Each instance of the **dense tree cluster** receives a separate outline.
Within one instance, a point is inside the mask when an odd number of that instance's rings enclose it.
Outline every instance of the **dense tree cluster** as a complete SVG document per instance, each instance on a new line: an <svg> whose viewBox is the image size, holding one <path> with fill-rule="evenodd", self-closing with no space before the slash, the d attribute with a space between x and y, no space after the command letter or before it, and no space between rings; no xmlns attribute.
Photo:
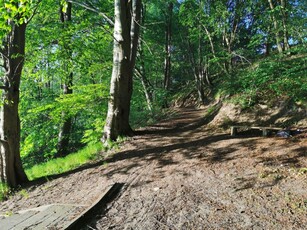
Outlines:
<svg viewBox="0 0 307 230"><path fill-rule="evenodd" d="M56 157L64 156L87 144L100 141L101 137L114 140L121 135L132 135L132 129L156 114L160 114L161 109L169 106L173 95L196 93L200 103L207 103L209 93L221 91L227 94L245 93L253 100L264 88L277 94L287 90L289 96L299 99L306 97L307 84L303 69L307 67L304 54L295 65L306 66L301 68L287 68L291 63L282 64L275 54L286 56L297 53L306 54L306 1L296 0L182 0L178 1L102 0L3 0L0 4L0 65L2 99L0 119L0 180L12 186L25 182L27 178L22 168L22 159L25 167ZM269 58L258 69L252 64L265 57ZM286 75L284 79L275 69L283 70ZM294 93L293 86L297 87Z"/></svg>

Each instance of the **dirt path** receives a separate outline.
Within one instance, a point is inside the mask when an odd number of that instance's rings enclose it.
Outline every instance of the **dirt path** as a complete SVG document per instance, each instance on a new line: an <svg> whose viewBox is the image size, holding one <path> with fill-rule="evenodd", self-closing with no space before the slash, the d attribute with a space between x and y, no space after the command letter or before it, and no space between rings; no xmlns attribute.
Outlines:
<svg viewBox="0 0 307 230"><path fill-rule="evenodd" d="M307 225L307 140L295 138L289 139L267 138L247 136L231 137L227 133L207 127L203 118L205 110L181 109L178 117L169 121L165 121L141 131L130 141L124 144L119 152L109 157L107 161L98 163L70 173L48 182L29 187L25 192L16 194L7 201L1 203L0 213L8 213L27 208L53 203L90 203L98 197L103 188L116 182L125 183L125 188L118 198L109 207L106 214L93 220L89 225L88 229L305 229Z"/></svg>

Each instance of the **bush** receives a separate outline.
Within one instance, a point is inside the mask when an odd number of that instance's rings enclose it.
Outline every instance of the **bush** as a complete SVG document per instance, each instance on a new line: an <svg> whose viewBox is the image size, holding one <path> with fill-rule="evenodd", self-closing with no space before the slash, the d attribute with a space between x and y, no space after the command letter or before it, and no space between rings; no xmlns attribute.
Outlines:
<svg viewBox="0 0 307 230"><path fill-rule="evenodd" d="M276 56L263 59L246 69L242 69L233 75L228 79L224 79L220 86L220 87L224 94L234 95L233 100L244 107L248 107L260 102L261 101L273 99L277 97L286 97L294 99L295 101L306 100L307 96L307 54L298 54L293 56Z"/></svg>

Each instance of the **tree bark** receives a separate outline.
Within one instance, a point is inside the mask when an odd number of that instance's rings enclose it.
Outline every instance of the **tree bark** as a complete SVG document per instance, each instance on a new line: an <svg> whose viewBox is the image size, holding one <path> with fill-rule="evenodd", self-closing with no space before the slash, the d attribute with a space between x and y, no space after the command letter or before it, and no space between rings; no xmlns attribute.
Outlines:
<svg viewBox="0 0 307 230"><path fill-rule="evenodd" d="M204 77L203 58L202 41L203 33L202 35L201 24L201 19L198 26L198 59L199 57L198 64L198 70L196 76L196 84L198 93L198 97L199 101L203 104L205 104L204 84ZM200 2L200 8L202 7L201 0Z"/></svg>
<svg viewBox="0 0 307 230"><path fill-rule="evenodd" d="M284 50L286 51L290 50L290 46L288 41L289 39L289 37L287 25L287 21L288 15L286 7L287 7L286 2L286 0L280 0L281 6L281 12L282 18L283 30Z"/></svg>
<svg viewBox="0 0 307 230"><path fill-rule="evenodd" d="M72 123L72 119L71 117L67 115L67 113L63 111L62 114L62 124L60 125L60 129L58 138L57 151L56 157L62 157L67 155L68 153L68 148L70 139ZM60 8L60 19L63 24L63 30L64 34L67 31L65 31L72 19L72 4L68 1L66 12L63 12L62 7L61 5ZM68 55L64 55L69 59L64 61L65 63L65 72L69 72L70 71L69 62L71 67L72 63L71 65L72 48L70 46L70 39L68 39L68 40L64 38L64 52ZM64 95L68 95L73 93L72 87L73 85L73 72L70 72L64 79L64 83L62 86Z"/></svg>
<svg viewBox="0 0 307 230"><path fill-rule="evenodd" d="M141 31L139 37L140 35L138 50L138 54L137 58L139 62L139 69L136 68L136 74L139 78L142 84L146 100L148 109L150 111L154 110L153 109L153 99L152 86L149 80L147 79L146 74L144 58L143 47L142 33ZM145 18L145 7L142 3L141 13L141 17L140 22L141 20L141 26L145 25L144 24Z"/></svg>
<svg viewBox="0 0 307 230"><path fill-rule="evenodd" d="M170 2L168 4L168 11L166 16L167 20L166 18L165 40L165 57L164 76L164 87L167 91L168 90L170 86L171 76L171 49L172 29L172 18L173 8L173 4L174 3Z"/></svg>
<svg viewBox="0 0 307 230"><path fill-rule="evenodd" d="M271 16L271 20L272 18L275 33L275 37L277 48L279 53L282 53L283 52L283 48L281 44L280 34L280 30L278 21L276 17L273 12ZM273 4L272 0L268 0L269 5L271 10L273 11L275 8Z"/></svg>
<svg viewBox="0 0 307 230"><path fill-rule="evenodd" d="M265 45L265 50L264 52L265 56L269 56L270 55L271 47L270 36L271 38L271 26L268 26L267 33L266 38L265 36L265 40L264 47Z"/></svg>
<svg viewBox="0 0 307 230"><path fill-rule="evenodd" d="M103 141L106 141L107 139L116 140L118 136L132 135L133 133L129 123L130 111L130 104L133 88L132 79L137 51L139 32L141 5L141 0L115 0L115 13L114 36L113 61L113 66L110 89L110 93L108 105L108 110L106 122L104 129Z"/></svg>
<svg viewBox="0 0 307 230"><path fill-rule="evenodd" d="M11 187L15 187L18 185L28 181L27 177L22 166L20 154L20 122L18 109L19 101L19 89L22 70L24 62L25 48L25 37L26 25L25 23L17 25L12 21L7 21L11 26L11 32L3 39L3 48L1 48L1 52L5 73L3 77L3 83L2 104L0 115L0 181Z"/></svg>

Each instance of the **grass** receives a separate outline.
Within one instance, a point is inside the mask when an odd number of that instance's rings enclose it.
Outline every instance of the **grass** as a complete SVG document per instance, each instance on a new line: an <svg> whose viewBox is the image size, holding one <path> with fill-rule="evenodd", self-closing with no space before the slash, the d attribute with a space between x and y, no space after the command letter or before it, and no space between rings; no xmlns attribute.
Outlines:
<svg viewBox="0 0 307 230"><path fill-rule="evenodd" d="M33 166L32 168L26 169L26 173L29 179L29 180L33 180L37 178L63 173L76 168L92 160L93 160L97 159L98 155L98 154L103 148L102 144L100 143L96 143L98 144L92 144L87 146L83 149L75 153L73 153L65 157L61 158L54 159L49 161L48 162Z"/></svg>
<svg viewBox="0 0 307 230"><path fill-rule="evenodd" d="M8 195L10 191L9 187L6 185L2 183L0 183L0 201L4 200Z"/></svg>
<svg viewBox="0 0 307 230"><path fill-rule="evenodd" d="M114 148L113 149L119 148L119 143L123 142L127 139L120 136L116 142L109 141L107 146L103 146L101 142L93 144L90 144L84 148L75 153L70 154L66 157L53 159L47 162L35 165L32 167L25 170L29 180L34 180L38 178L59 174L75 169L82 165L91 161L99 158L99 153L103 150ZM6 199L11 191L9 187L4 184L0 184L0 201ZM19 194L26 198L28 197L27 190L20 190Z"/></svg>
<svg viewBox="0 0 307 230"><path fill-rule="evenodd" d="M45 163L39 164L25 170L29 180L33 180L37 178L44 177L52 175L59 174L72 170L90 161L98 158L98 154L103 148L102 143L92 144L87 146L79 151L62 158L57 158L49 161ZM1 201L7 198L11 190L6 184L0 183L0 201ZM28 196L26 190L22 190L18 193L27 199Z"/></svg>

